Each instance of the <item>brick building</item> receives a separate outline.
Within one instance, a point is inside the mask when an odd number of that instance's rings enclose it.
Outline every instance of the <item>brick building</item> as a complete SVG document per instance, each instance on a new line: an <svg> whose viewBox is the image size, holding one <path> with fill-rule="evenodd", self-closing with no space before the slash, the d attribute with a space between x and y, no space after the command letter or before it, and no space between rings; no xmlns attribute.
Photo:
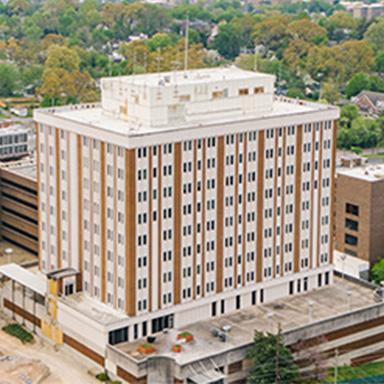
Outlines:
<svg viewBox="0 0 384 384"><path fill-rule="evenodd" d="M338 169L336 182L335 225L335 247L337 251L368 261L372 264L384 256L384 165L371 166L350 168L344 168Z"/></svg>

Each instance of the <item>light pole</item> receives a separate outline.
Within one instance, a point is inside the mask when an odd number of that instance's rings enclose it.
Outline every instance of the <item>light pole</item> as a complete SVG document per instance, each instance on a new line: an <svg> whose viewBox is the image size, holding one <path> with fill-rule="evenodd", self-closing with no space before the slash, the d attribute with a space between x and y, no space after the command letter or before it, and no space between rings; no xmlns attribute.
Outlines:
<svg viewBox="0 0 384 384"><path fill-rule="evenodd" d="M347 255L344 253L342 253L340 257L341 257L342 263L342 278L344 281L344 265L346 258Z"/></svg>
<svg viewBox="0 0 384 384"><path fill-rule="evenodd" d="M313 317L313 310L314 302L311 300L309 300L308 303L308 314L309 322L311 322Z"/></svg>
<svg viewBox="0 0 384 384"><path fill-rule="evenodd" d="M348 306L348 308L349 312L351 309L351 300L352 292L350 288L347 289Z"/></svg>
<svg viewBox="0 0 384 384"><path fill-rule="evenodd" d="M4 251L4 253L7 257L7 264L11 263L10 262L10 258L13 252L13 249L11 248L6 248Z"/></svg>
<svg viewBox="0 0 384 384"><path fill-rule="evenodd" d="M267 315L269 325L270 333L273 333L273 318L274 314L273 312L269 312Z"/></svg>

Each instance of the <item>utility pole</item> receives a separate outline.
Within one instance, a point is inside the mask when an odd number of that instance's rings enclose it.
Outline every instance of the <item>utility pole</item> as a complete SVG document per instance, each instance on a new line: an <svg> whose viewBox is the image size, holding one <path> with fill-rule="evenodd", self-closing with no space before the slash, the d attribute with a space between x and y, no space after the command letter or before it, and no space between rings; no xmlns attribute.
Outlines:
<svg viewBox="0 0 384 384"><path fill-rule="evenodd" d="M336 347L335 352L335 359L334 376L334 384L337 384L338 380L338 350Z"/></svg>
<svg viewBox="0 0 384 384"><path fill-rule="evenodd" d="M281 332L280 323L278 325L278 331L276 339L276 355L275 374L275 382L276 384L280 384L281 383L280 378L280 369L279 365L280 353L280 336Z"/></svg>
<svg viewBox="0 0 384 384"><path fill-rule="evenodd" d="M188 59L189 41L189 16L188 13L186 19L185 33L185 37L184 56L184 71L187 71L188 67Z"/></svg>

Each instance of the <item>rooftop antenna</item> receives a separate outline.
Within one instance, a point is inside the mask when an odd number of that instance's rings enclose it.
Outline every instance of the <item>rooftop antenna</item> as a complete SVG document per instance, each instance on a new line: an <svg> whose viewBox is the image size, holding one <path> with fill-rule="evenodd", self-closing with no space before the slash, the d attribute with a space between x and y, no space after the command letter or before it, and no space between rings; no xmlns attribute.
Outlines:
<svg viewBox="0 0 384 384"><path fill-rule="evenodd" d="M187 71L188 67L188 58L189 40L189 15L187 13L186 21L185 34L185 38L184 57L184 71Z"/></svg>

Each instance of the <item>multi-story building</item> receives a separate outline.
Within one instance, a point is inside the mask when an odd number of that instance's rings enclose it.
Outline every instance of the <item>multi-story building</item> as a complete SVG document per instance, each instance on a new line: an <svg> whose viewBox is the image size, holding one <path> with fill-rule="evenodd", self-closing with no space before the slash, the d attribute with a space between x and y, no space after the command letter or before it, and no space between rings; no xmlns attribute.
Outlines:
<svg viewBox="0 0 384 384"><path fill-rule="evenodd" d="M0 160L6 160L23 157L31 153L32 146L32 138L30 129L26 127L19 125L13 125L7 126L6 122L2 128L1 126L0 133Z"/></svg>
<svg viewBox="0 0 384 384"><path fill-rule="evenodd" d="M346 8L347 12L351 14L355 18L362 18L367 20L371 20L384 15L384 1L368 4L370 3L359 2L343 1L339 3Z"/></svg>
<svg viewBox="0 0 384 384"><path fill-rule="evenodd" d="M125 316L127 331L125 339L134 339L173 325L180 326L295 293L311 290L332 281L332 199L335 140L335 121L338 117L338 108L274 97L274 77L232 68L222 68L102 79L102 104L53 108L35 111L38 130L38 168L40 216L40 269L45 273L69 267L78 273L77 286L84 293ZM64 285L74 285L75 281L68 278ZM73 287L64 290L72 293Z"/></svg>
<svg viewBox="0 0 384 384"><path fill-rule="evenodd" d="M38 254L38 210L36 165L33 161L29 163L13 164L8 163L4 164L0 164L0 234L1 238L27 250L35 254Z"/></svg>
<svg viewBox="0 0 384 384"><path fill-rule="evenodd" d="M335 214L336 218L335 223L335 247L337 251L349 257L362 259L372 264L384 257L384 224L382 218L384 214L384 165L367 165L362 167L344 168L339 168L337 172L335 200Z"/></svg>

